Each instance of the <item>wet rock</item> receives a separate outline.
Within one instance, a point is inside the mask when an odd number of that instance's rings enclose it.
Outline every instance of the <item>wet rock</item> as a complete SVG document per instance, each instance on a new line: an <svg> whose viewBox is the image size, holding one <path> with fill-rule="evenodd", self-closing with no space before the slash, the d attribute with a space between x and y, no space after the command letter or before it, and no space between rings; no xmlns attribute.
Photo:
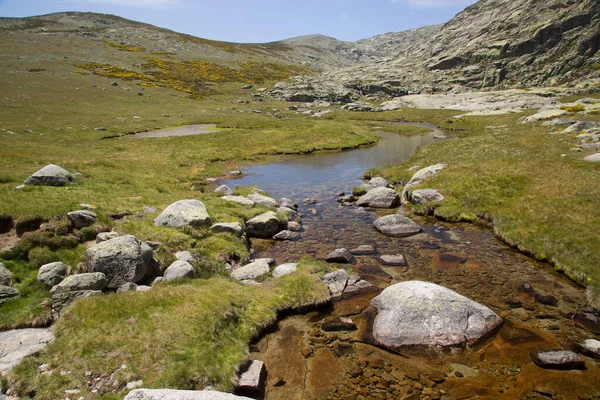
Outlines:
<svg viewBox="0 0 600 400"><path fill-rule="evenodd" d="M96 237L96 243L99 243L107 241L113 239L117 238L119 236L117 232L100 232Z"/></svg>
<svg viewBox="0 0 600 400"><path fill-rule="evenodd" d="M292 199L285 198L281 198L278 203L279 207L283 207L295 210L298 208L298 204L291 200Z"/></svg>
<svg viewBox="0 0 600 400"><path fill-rule="evenodd" d="M187 199L175 202L166 208L154 221L154 225L176 228L188 225L194 227L199 227L209 225L211 224L212 220L207 211L205 205L201 201L193 199Z"/></svg>
<svg viewBox="0 0 600 400"><path fill-rule="evenodd" d="M26 357L37 353L44 349L48 344L54 340L54 336L50 328L44 329L24 329L0 332L0 375L4 376L10 369L22 361Z"/></svg>
<svg viewBox="0 0 600 400"><path fill-rule="evenodd" d="M593 358L600 359L600 341L595 339L586 339L577 345L578 351L585 355Z"/></svg>
<svg viewBox="0 0 600 400"><path fill-rule="evenodd" d="M96 221L97 215L91 211L83 210L80 210L67 213L68 218L74 228L78 229L92 225Z"/></svg>
<svg viewBox="0 0 600 400"><path fill-rule="evenodd" d="M67 274L67 269L65 265L61 262L54 262L48 264L42 265L38 271L37 279L42 282L46 285L50 287L57 285L64 280Z"/></svg>
<svg viewBox="0 0 600 400"><path fill-rule="evenodd" d="M331 316L326 319L321 326L321 329L328 332L341 331L349 331L357 329L356 325L350 318L340 317Z"/></svg>
<svg viewBox="0 0 600 400"><path fill-rule="evenodd" d="M277 266L273 271L273 276L276 278L292 273L296 271L299 264L297 263L288 263Z"/></svg>
<svg viewBox="0 0 600 400"><path fill-rule="evenodd" d="M596 153L596 154L591 155L584 158L585 161L592 162L600 162L600 153Z"/></svg>
<svg viewBox="0 0 600 400"><path fill-rule="evenodd" d="M176 260L165 270L164 277L167 282L176 279L184 278L188 278L192 279L195 278L195 272L193 266L189 262L181 260Z"/></svg>
<svg viewBox="0 0 600 400"><path fill-rule="evenodd" d="M346 287L343 292L344 294L349 293L355 292L364 289L372 287L372 285L367 281L363 280L359 280L356 282L351 284L350 281L348 283Z"/></svg>
<svg viewBox="0 0 600 400"><path fill-rule="evenodd" d="M536 365L542 368L549 369L569 370L576 369L585 369L585 363L582 358L575 353L568 351L558 350L556 351L549 351L535 352L531 354L532 359Z"/></svg>
<svg viewBox="0 0 600 400"><path fill-rule="evenodd" d="M298 212L292 209L285 207L281 207L277 208L276 212L282 214L286 216L288 220L294 220L299 219L299 215Z"/></svg>
<svg viewBox="0 0 600 400"><path fill-rule="evenodd" d="M241 394L252 395L256 395L261 393L264 391L267 373L265 365L262 361L253 360L244 368L240 371L238 384L237 385L237 392Z"/></svg>
<svg viewBox="0 0 600 400"><path fill-rule="evenodd" d="M221 185L214 190L214 192L220 194L224 196L230 196L234 194L234 190L229 187L226 185Z"/></svg>
<svg viewBox="0 0 600 400"><path fill-rule="evenodd" d="M316 204L317 202L317 200L312 198L307 198L303 200L303 204L307 205Z"/></svg>
<svg viewBox="0 0 600 400"><path fill-rule="evenodd" d="M283 240L281 241L291 240L295 239L299 237L299 235L297 232L293 232L288 230L284 230L273 236L274 241L275 240Z"/></svg>
<svg viewBox="0 0 600 400"><path fill-rule="evenodd" d="M8 300L16 298L20 296L20 293L18 289L9 287L7 286L0 285L0 304L1 304Z"/></svg>
<svg viewBox="0 0 600 400"><path fill-rule="evenodd" d="M351 250L350 249L350 253L354 255L370 255L375 253L375 249L373 246L369 245L361 245Z"/></svg>
<svg viewBox="0 0 600 400"><path fill-rule="evenodd" d="M74 180L75 176L68 171L54 164L49 164L36 172L24 181L24 185L55 186L62 186Z"/></svg>
<svg viewBox="0 0 600 400"><path fill-rule="evenodd" d="M534 289L532 285L528 283L523 283L519 289L519 291L527 293L533 293L534 291Z"/></svg>
<svg viewBox="0 0 600 400"><path fill-rule="evenodd" d="M342 295L347 284L348 280L348 272L344 269L340 269L340 270L326 274L324 275L323 280L327 285L331 295L331 297L338 297Z"/></svg>
<svg viewBox="0 0 600 400"><path fill-rule="evenodd" d="M215 233L230 233L236 236L241 236L244 232L243 226L238 222L234 222L230 223L221 223L215 224L211 226L210 230Z"/></svg>
<svg viewBox="0 0 600 400"><path fill-rule="evenodd" d="M395 214L391 215L385 216L375 221L373 224L378 231L388 236L403 237L411 236L421 232L421 227L411 220L409 218Z"/></svg>
<svg viewBox="0 0 600 400"><path fill-rule="evenodd" d="M12 277L13 275L11 271L6 268L2 262L0 262L0 285L5 286L10 286L10 285L12 281Z"/></svg>
<svg viewBox="0 0 600 400"><path fill-rule="evenodd" d="M270 274L270 269L269 262L264 259L256 260L253 262L233 271L230 275L233 278L239 281L250 280L254 280L260 277Z"/></svg>
<svg viewBox="0 0 600 400"><path fill-rule="evenodd" d="M247 221L246 225L247 227L247 233L249 237L270 238L277 234L280 230L280 222L275 212L271 211L259 215Z"/></svg>
<svg viewBox="0 0 600 400"><path fill-rule="evenodd" d="M238 204L249 207L253 207L255 203L251 200L245 197L241 196L225 196L221 197L221 199L226 201L238 203Z"/></svg>
<svg viewBox="0 0 600 400"><path fill-rule="evenodd" d="M555 297L551 295L543 296L545 295L541 295L537 294L535 298L536 302L547 305L553 306L557 306L558 304L558 299Z"/></svg>
<svg viewBox="0 0 600 400"><path fill-rule="evenodd" d="M157 389L156 389L135 389L125 396L125 400L252 400L251 398L239 396L233 394L220 392L211 390L204 390L200 391L194 390Z"/></svg>
<svg viewBox="0 0 600 400"><path fill-rule="evenodd" d="M289 223L288 221L287 229L290 231L294 232L298 232L302 230L301 224L295 221L290 221Z"/></svg>
<svg viewBox="0 0 600 400"><path fill-rule="evenodd" d="M377 308L378 312L373 325L373 337L387 347L396 347L405 345L450 346L474 342L494 329L502 323L502 319L488 308L446 288L431 283L418 281L409 281L396 284L387 288L378 296L371 301L371 305Z"/></svg>
<svg viewBox="0 0 600 400"><path fill-rule="evenodd" d="M384 187L379 187L370 190L364 195L359 198L356 203L357 206L363 206L375 208L392 208L398 206L400 203L400 198L395 190Z"/></svg>
<svg viewBox="0 0 600 400"><path fill-rule="evenodd" d="M252 193L248 195L248 199L252 201L256 204L273 208L277 208L278 206L278 202L274 199L270 197L262 195L263 194L257 193Z"/></svg>
<svg viewBox="0 0 600 400"><path fill-rule="evenodd" d="M518 300L512 299L508 299L507 298L506 303L510 308L521 308L522 306L522 302Z"/></svg>
<svg viewBox="0 0 600 400"><path fill-rule="evenodd" d="M437 190L431 189L420 189L412 191L409 195L410 201L414 204L425 204L431 202L442 201L444 200L444 196L440 194Z"/></svg>
<svg viewBox="0 0 600 400"><path fill-rule="evenodd" d="M419 184L426 179L438 173L443 169L448 166L445 164L437 164L422 169L418 171L413 175L408 183L404 187L401 197L402 203L408 203L408 199L407 195L410 188L415 186Z"/></svg>
<svg viewBox="0 0 600 400"><path fill-rule="evenodd" d="M351 203L356 201L356 199L354 195L348 195L346 196L342 196L337 199L337 202L340 203Z"/></svg>
<svg viewBox="0 0 600 400"><path fill-rule="evenodd" d="M130 282L127 282L119 287L116 291L117 293L121 293L129 291L136 291L138 287L138 285L134 283Z"/></svg>
<svg viewBox="0 0 600 400"><path fill-rule="evenodd" d="M560 133L563 134L569 134L578 133L592 129L598 126L599 125L595 122L591 121L581 121L575 123L567 128Z"/></svg>
<svg viewBox="0 0 600 400"><path fill-rule="evenodd" d="M348 263L352 260L353 256L352 255L347 249L343 248L339 249L337 249L330 253L325 257L325 261L332 263Z"/></svg>
<svg viewBox="0 0 600 400"><path fill-rule="evenodd" d="M125 235L94 245L86 251L87 265L87 270L91 272L103 272L109 280L108 287L112 289L116 289L126 282L138 283L144 277L151 266L153 251L147 244L130 235Z"/></svg>
<svg viewBox="0 0 600 400"><path fill-rule="evenodd" d="M406 266L407 264L404 256L399 254L395 255L382 255L379 257L379 261L384 265L389 266Z"/></svg>

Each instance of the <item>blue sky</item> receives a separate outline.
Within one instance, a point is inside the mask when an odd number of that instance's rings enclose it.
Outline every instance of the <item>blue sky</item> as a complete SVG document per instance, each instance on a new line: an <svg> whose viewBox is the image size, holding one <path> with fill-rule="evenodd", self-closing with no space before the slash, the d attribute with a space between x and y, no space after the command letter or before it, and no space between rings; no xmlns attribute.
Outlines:
<svg viewBox="0 0 600 400"><path fill-rule="evenodd" d="M0 0L0 17L22 17L62 11L89 11L112 14L209 39L239 42L268 42L307 34L320 33L343 40L353 41L383 33L404 30L447 21L476 0L265 0L53 0Z"/></svg>

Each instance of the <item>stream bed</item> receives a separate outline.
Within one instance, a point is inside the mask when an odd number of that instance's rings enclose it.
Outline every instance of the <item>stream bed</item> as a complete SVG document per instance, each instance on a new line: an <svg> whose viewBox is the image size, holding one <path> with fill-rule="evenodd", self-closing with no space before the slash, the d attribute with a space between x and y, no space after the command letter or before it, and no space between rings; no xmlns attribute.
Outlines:
<svg viewBox="0 0 600 400"><path fill-rule="evenodd" d="M543 369L533 364L530 353L538 350L571 349L582 339L598 338L598 324L584 318L585 314L585 291L546 264L538 262L509 247L496 238L489 228L468 224L447 224L423 217L410 217L423 226L423 233L409 238L392 238L379 234L372 226L373 220L397 210L373 210L341 205L336 201L340 192L350 193L353 187L364 182L359 178L366 169L405 162L418 147L432 143L441 132L431 125L420 124L435 131L425 135L405 137L394 133L379 132L382 138L377 145L355 150L294 157L283 162L246 167L242 178L223 182L231 186L258 186L275 198L287 197L298 203L303 227L300 238L292 241L251 240L255 258L270 257L280 263L297 261L306 256L321 258L338 247L350 249L366 244L376 247L373 255L357 256L351 265L333 265L359 275L374 286L365 290L347 294L324 308L304 314L285 317L253 345L250 358L265 361L268 373L264 399L435 399L600 398L600 370L595 360L584 357L587 369L583 371L560 371ZM375 310L368 302L390 284L408 280L422 280L445 286L492 309L504 319L504 324L490 336L467 348L443 349L408 348L397 354L377 347L370 333ZM321 329L322 322L339 316L350 317L358 327L353 331L327 332ZM409 267L387 267L380 264L377 257L384 254L403 254ZM536 295L553 295L558 301L557 306L536 302ZM305 205L301 201L307 198L318 200L315 204Z"/></svg>

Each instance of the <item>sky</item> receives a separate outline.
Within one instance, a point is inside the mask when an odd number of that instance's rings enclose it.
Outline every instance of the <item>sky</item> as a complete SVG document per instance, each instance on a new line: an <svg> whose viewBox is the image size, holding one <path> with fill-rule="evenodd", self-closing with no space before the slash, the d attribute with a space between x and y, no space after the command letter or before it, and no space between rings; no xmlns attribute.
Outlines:
<svg viewBox="0 0 600 400"><path fill-rule="evenodd" d="M0 17L24 17L63 11L87 11L111 14L208 39L249 43L263 43L298 36L318 33L348 41L354 41L388 32L396 32L428 25L446 22L476 0L189 0L0 0Z"/></svg>

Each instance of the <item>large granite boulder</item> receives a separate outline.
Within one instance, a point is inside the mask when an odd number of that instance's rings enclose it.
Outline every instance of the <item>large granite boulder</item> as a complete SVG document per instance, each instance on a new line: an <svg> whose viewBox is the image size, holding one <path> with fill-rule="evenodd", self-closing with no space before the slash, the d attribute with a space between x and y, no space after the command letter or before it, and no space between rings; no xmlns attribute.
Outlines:
<svg viewBox="0 0 600 400"><path fill-rule="evenodd" d="M253 262L235 270L230 273L231 277L239 281L253 280L262 276L267 275L271 272L270 268L269 263L266 259L261 259Z"/></svg>
<svg viewBox="0 0 600 400"><path fill-rule="evenodd" d="M404 186L403 191L401 197L403 203L407 203L408 199L407 194L409 189L419 184L426 179L438 173L443 169L448 166L445 164L437 164L422 169L416 172L411 178L408 183Z"/></svg>
<svg viewBox="0 0 600 400"><path fill-rule="evenodd" d="M6 301L16 298L20 296L20 293L18 289L7 286L0 285L0 304L4 303Z"/></svg>
<svg viewBox="0 0 600 400"><path fill-rule="evenodd" d="M278 202L274 199L270 197L263 195L259 193L252 193L248 195L248 199L252 200L254 203L260 205L269 207L274 208L278 207Z"/></svg>
<svg viewBox="0 0 600 400"><path fill-rule="evenodd" d="M188 199L175 202L166 208L154 221L156 226L164 226L176 228L188 225L194 227L198 227L210 225L212 221L205 206L201 201L194 199Z"/></svg>
<svg viewBox="0 0 600 400"><path fill-rule="evenodd" d="M182 260L178 260L174 262L165 270L164 277L166 281L169 281L180 278L191 278L191 279L195 278L195 272L193 266L189 262Z"/></svg>
<svg viewBox="0 0 600 400"><path fill-rule="evenodd" d="M127 282L137 283L145 277L148 269L152 267L152 261L153 251L147 244L130 235L125 235L94 245L86 251L87 263L87 270L90 272L100 272L105 273L109 281L107 288L116 289Z"/></svg>
<svg viewBox="0 0 600 400"><path fill-rule="evenodd" d="M408 218L397 214L381 217L373 223L376 229L387 236L402 237L406 237L414 235L421 232L421 227L417 224Z"/></svg>
<svg viewBox="0 0 600 400"><path fill-rule="evenodd" d="M67 269L65 265L61 262L55 262L43 265L42 265L38 271L37 278L39 280L49 287L53 287L63 281L67 274Z"/></svg>
<svg viewBox="0 0 600 400"><path fill-rule="evenodd" d="M26 179L24 183L26 185L51 186L62 186L74 180L75 176L68 171L54 164L49 164L36 172Z"/></svg>
<svg viewBox="0 0 600 400"><path fill-rule="evenodd" d="M384 187L378 187L368 191L367 193L359 198L356 203L357 206L365 207L380 208L392 208L398 206L400 203L400 198L395 190Z"/></svg>
<svg viewBox="0 0 600 400"><path fill-rule="evenodd" d="M45 348L47 344L54 340L54 336L50 328L43 329L23 329L0 332L0 376L4 375L13 367L19 363L26 357L39 352Z"/></svg>
<svg viewBox="0 0 600 400"><path fill-rule="evenodd" d="M124 400L252 400L251 398L239 396L232 394L209 390L196 391L186 390L164 389L136 389L128 393Z"/></svg>
<svg viewBox="0 0 600 400"><path fill-rule="evenodd" d="M68 218L74 228L78 229L92 225L96 221L97 215L91 211L85 210L78 210L67 213Z"/></svg>
<svg viewBox="0 0 600 400"><path fill-rule="evenodd" d="M392 348L405 345L424 346L451 346L474 342L495 329L502 323L502 319L488 308L469 299L449 289L431 283L418 281L407 281L390 286L371 301L371 305L377 308L378 313L373 325L373 335L375 339L385 346Z"/></svg>
<svg viewBox="0 0 600 400"><path fill-rule="evenodd" d="M0 262L0 285L7 286L11 284L13 275L11 271L6 268L3 263Z"/></svg>
<svg viewBox="0 0 600 400"><path fill-rule="evenodd" d="M270 211L259 215L247 221L246 226L246 230L249 237L268 238L272 237L282 230L280 226L281 225L276 213L272 211Z"/></svg>

